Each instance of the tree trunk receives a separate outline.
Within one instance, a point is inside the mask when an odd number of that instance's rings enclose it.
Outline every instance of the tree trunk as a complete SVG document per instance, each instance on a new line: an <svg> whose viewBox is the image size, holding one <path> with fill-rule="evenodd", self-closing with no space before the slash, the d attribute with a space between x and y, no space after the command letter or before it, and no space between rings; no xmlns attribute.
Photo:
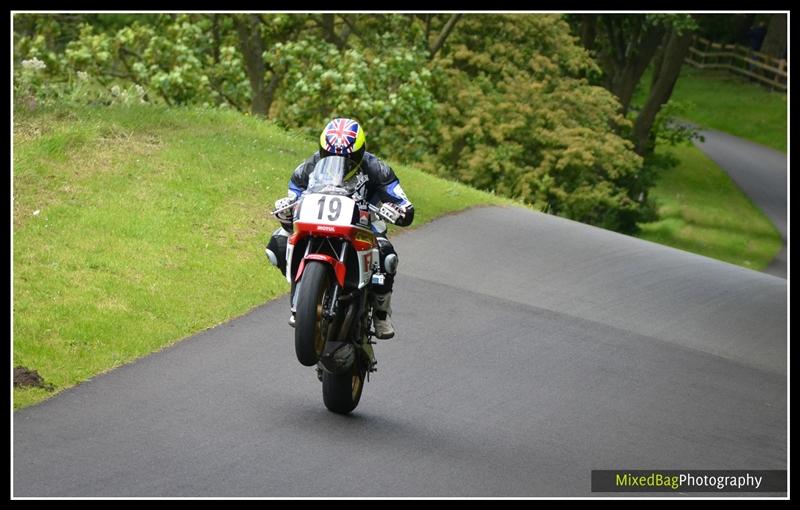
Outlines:
<svg viewBox="0 0 800 510"><path fill-rule="evenodd" d="M277 72L273 71L270 80L269 84L267 86L265 96L265 108L268 116L271 105L274 99L275 93L280 82L282 77Z"/></svg>
<svg viewBox="0 0 800 510"><path fill-rule="evenodd" d="M335 32L334 25L334 14L323 14L321 23L325 37L326 41L339 47L339 42Z"/></svg>
<svg viewBox="0 0 800 510"><path fill-rule="evenodd" d="M660 72L651 90L648 98L643 108L636 119L634 126L633 135L637 153L643 156L651 153L654 147L651 131L657 115L662 105L668 101L680 73L681 68L691 45L693 34L687 30L680 35L673 29L668 37Z"/></svg>
<svg viewBox="0 0 800 510"><path fill-rule="evenodd" d="M425 38L426 46L429 46L429 40L431 29L431 22L433 15L431 14L424 14L425 18Z"/></svg>
<svg viewBox="0 0 800 510"><path fill-rule="evenodd" d="M463 14L453 14L448 20L438 37L434 44L429 48L430 52L429 60L432 60L436 54L442 47L447 38L452 31L456 23Z"/></svg>
<svg viewBox="0 0 800 510"><path fill-rule="evenodd" d="M597 33L597 14L585 14L580 16L580 38L583 47L590 51L594 50Z"/></svg>
<svg viewBox="0 0 800 510"><path fill-rule="evenodd" d="M633 42L638 46L633 50L633 55L627 58L624 67L613 77L610 90L619 98L622 105L623 114L627 113L636 87L645 71L658 50L665 42L665 28L661 25L651 26L646 28L644 33L640 39Z"/></svg>
<svg viewBox="0 0 800 510"><path fill-rule="evenodd" d="M326 41L336 46L340 51L346 46L347 40L352 30L352 26L347 22L346 25L341 35L336 33L335 24L335 14L323 14L321 23L320 24L323 30ZM341 15L343 20L345 15Z"/></svg>
<svg viewBox="0 0 800 510"><path fill-rule="evenodd" d="M653 72L651 78L650 89L653 88L660 75L662 66L663 65L666 47L668 40L668 36L664 36L664 42L657 51L653 59Z"/></svg>
<svg viewBox="0 0 800 510"><path fill-rule="evenodd" d="M773 14L770 19L760 52L762 52L779 59L785 59L787 54L787 21L786 14Z"/></svg>
<svg viewBox="0 0 800 510"><path fill-rule="evenodd" d="M251 111L253 115L267 116L268 109L264 79L266 70L265 63L263 59L264 45L260 32L260 21L256 15L234 15L234 19L239 36L241 49L251 87Z"/></svg>

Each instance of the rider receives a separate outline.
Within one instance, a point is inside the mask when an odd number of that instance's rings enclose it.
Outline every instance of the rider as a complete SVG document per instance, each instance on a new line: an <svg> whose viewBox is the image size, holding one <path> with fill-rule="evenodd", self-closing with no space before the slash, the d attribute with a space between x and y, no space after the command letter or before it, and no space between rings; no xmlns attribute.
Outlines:
<svg viewBox="0 0 800 510"><path fill-rule="evenodd" d="M414 208L406 196L394 171L376 156L366 151L365 135L360 123L355 120L346 118L336 118L329 122L321 134L319 151L308 158L295 169L289 181L288 196L275 202L276 210L286 207L295 201L307 187L310 175L319 159L329 156L342 156L354 161L355 167L345 178L349 179L359 172L368 177L366 199L374 205L381 202L397 213L396 225L407 226L413 222ZM395 334L391 321L391 299L394 277L397 267L397 255L386 234L386 228L384 222L373 222L372 228L376 235L379 247L381 272L385 275L382 284L373 283L374 305L373 322L377 339L391 339ZM286 242L292 230L292 207L277 215L282 227L273 233L266 250L269 260L286 275ZM294 327L294 314L289 323Z"/></svg>

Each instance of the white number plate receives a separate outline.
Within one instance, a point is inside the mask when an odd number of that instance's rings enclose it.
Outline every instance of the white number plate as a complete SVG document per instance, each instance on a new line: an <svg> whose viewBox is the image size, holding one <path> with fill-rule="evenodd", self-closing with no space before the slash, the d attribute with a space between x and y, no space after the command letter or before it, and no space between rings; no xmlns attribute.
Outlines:
<svg viewBox="0 0 800 510"><path fill-rule="evenodd" d="M315 194L309 194L304 197L300 208L298 221L305 223L309 223L331 225L343 226L352 224L352 218L355 205L355 201L348 197L337 195Z"/></svg>

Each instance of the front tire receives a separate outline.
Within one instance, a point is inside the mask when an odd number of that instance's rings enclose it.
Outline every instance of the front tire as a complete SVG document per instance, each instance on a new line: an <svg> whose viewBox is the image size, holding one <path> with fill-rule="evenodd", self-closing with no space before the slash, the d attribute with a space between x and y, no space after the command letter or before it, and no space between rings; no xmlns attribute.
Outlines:
<svg viewBox="0 0 800 510"><path fill-rule="evenodd" d="M330 271L327 265L318 261L309 261L305 267L300 283L300 293L296 309L295 344L297 359L303 366L314 366L318 361L324 350L327 332L327 321L323 317L323 311L327 303L332 281Z"/></svg>
<svg viewBox="0 0 800 510"><path fill-rule="evenodd" d="M365 379L366 371L360 368L361 363L357 361L352 364L351 369L344 373L339 375L335 375L327 372L323 372L323 398L325 406L332 412L340 414L347 414L354 410L358 404L362 393Z"/></svg>

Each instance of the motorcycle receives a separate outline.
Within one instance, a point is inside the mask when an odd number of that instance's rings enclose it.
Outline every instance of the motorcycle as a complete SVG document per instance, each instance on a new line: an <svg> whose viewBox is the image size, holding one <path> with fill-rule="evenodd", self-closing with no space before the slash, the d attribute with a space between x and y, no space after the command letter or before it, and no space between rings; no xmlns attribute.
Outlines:
<svg viewBox="0 0 800 510"><path fill-rule="evenodd" d="M368 177L360 174L346 182L344 178L352 163L344 157L330 156L319 160L310 176L306 191L292 204L274 211L273 215L293 207L293 234L288 238L286 254L286 276L292 287L292 311L295 315L295 351L298 361L305 366L316 366L318 379L322 382L323 403L332 412L346 414L355 409L360 400L365 380L377 370L373 347L374 332L371 328L373 308L371 293L372 283L382 283L384 276L380 271L378 244L371 225L376 221L395 222L403 214L385 204L378 208L366 199Z"/></svg>

